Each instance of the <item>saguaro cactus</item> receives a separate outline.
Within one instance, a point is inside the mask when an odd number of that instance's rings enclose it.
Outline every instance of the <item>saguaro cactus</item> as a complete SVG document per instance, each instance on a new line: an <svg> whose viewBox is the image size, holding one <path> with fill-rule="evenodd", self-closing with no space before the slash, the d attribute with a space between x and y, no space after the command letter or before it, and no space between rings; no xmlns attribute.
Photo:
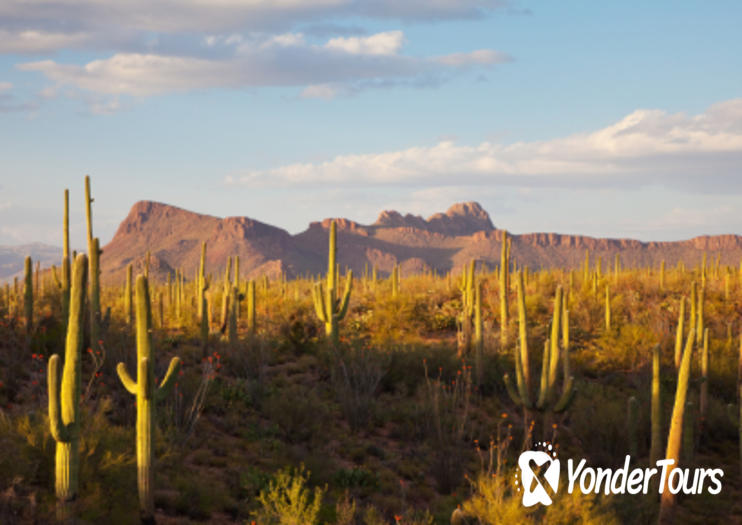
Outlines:
<svg viewBox="0 0 742 525"><path fill-rule="evenodd" d="M127 325L133 324L133 305L132 276L133 268L130 263L127 268L124 303L125 317Z"/></svg>
<svg viewBox="0 0 742 525"><path fill-rule="evenodd" d="M24 306L25 328L27 333L30 334L33 327L33 304L34 300L33 279L33 266L31 257L27 256L25 259L24 270Z"/></svg>
<svg viewBox="0 0 742 525"><path fill-rule="evenodd" d="M651 392L651 433L650 456L650 465L655 465L660 458L661 450L661 435L662 415L660 381L660 345L655 345L653 349L652 381Z"/></svg>
<svg viewBox="0 0 742 525"><path fill-rule="evenodd" d="M678 319L678 323L676 331L676 336L674 357L675 369L679 368L682 355L683 335L684 331L685 303L686 298L683 296L680 303Z"/></svg>
<svg viewBox="0 0 742 525"><path fill-rule="evenodd" d="M66 323L69 313L70 291L71 272L70 259L69 228L69 190L65 188L64 196L63 243L62 276L60 286L62 297L62 317Z"/></svg>
<svg viewBox="0 0 742 525"><path fill-rule="evenodd" d="M199 319L203 318L205 314L203 308L204 293L206 289L205 270L207 245L205 241L202 243L198 277L196 285L197 287L197 301L198 315Z"/></svg>
<svg viewBox="0 0 742 525"><path fill-rule="evenodd" d="M692 352L695 339L695 325L691 322L689 331L680 366L678 370L678 379L666 449L665 458L674 460L673 469L677 468L680 457L683 429L683 421L685 413L688 385L690 377ZM659 520L660 525L673 523L675 495L671 493L666 484L662 493Z"/></svg>
<svg viewBox="0 0 742 525"><path fill-rule="evenodd" d="M503 345L507 342L507 330L509 313L508 302L509 268L510 264L509 257L510 254L509 249L507 231L503 230L501 244L501 257L499 277L500 305L500 329L501 341Z"/></svg>
<svg viewBox="0 0 742 525"><path fill-rule="evenodd" d="M136 396L137 417L136 430L136 443L140 510L143 521L152 521L154 510L153 488L154 480L153 452L152 445L154 430L156 402L165 397L173 383L180 366L180 359L173 356L164 379L159 387L155 387L154 360L151 337L151 312L148 282L146 277L139 275L136 281L136 329L137 351L137 381L133 380L129 374L124 363L119 363L117 367L118 376L127 391Z"/></svg>
<svg viewBox="0 0 742 525"><path fill-rule="evenodd" d="M559 357L559 326L564 323L561 318L562 302L562 289L558 286L554 304L554 318L552 322L551 342L547 339L542 357L542 362L540 390L536 403L533 403L530 388L531 379L528 353L525 300L525 293L522 271L517 276L517 297L519 320L519 352L516 347L515 357L516 387L511 382L508 374L503 375L507 390L512 400L517 404L522 406L527 410L532 409L557 413L564 411L569 405L574 395L574 377L570 375L568 355L567 351L562 351L562 358L564 381L562 392L557 399L555 393Z"/></svg>
<svg viewBox="0 0 742 525"><path fill-rule="evenodd" d="M327 283L327 289L323 290L321 282L315 284L312 290L315 309L317 316L325 325L326 334L335 345L338 340L338 322L344 318L347 312L352 286L352 269L347 274L344 294L340 302L337 297L336 264L336 225L334 219L330 226Z"/></svg>
<svg viewBox="0 0 742 525"><path fill-rule="evenodd" d="M101 252L98 238L94 238L90 245L89 259L90 283L90 299L89 303L90 323L90 344L94 351L99 350L99 342L101 338L101 314L100 291L100 271L99 256Z"/></svg>
<svg viewBox="0 0 742 525"><path fill-rule="evenodd" d="M256 288L254 280L249 280L247 284L247 326L249 335L254 335L256 330Z"/></svg>
<svg viewBox="0 0 742 525"><path fill-rule="evenodd" d="M80 254L75 259L70 298L69 316L66 335L65 356L61 388L59 382L59 355L53 354L48 363L48 410L51 435L56 440L55 473L55 491L59 502L71 501L76 497L78 489L79 457L79 434L80 430L79 411L81 383L81 353L84 329L83 311L87 282L88 261L86 254Z"/></svg>

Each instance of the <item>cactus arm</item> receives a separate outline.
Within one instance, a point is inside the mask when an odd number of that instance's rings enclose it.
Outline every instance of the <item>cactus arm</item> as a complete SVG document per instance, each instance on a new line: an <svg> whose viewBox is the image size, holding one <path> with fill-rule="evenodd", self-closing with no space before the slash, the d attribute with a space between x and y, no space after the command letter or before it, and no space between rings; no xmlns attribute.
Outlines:
<svg viewBox="0 0 742 525"><path fill-rule="evenodd" d="M560 398L554 407L553 412L556 413L560 413L567 409L570 405L574 396L575 391L574 384L574 376L570 376L566 381L562 394Z"/></svg>
<svg viewBox="0 0 742 525"><path fill-rule="evenodd" d="M542 356L542 364L539 396L536 405L537 410L543 409L546 403L548 402L552 388L549 377L550 361L551 361L550 350L550 342L548 338L544 344L544 350Z"/></svg>
<svg viewBox="0 0 742 525"><path fill-rule="evenodd" d="M327 322L327 316L325 310L325 305L323 301L323 291L322 282L317 282L312 289L312 292L314 303L316 313L320 321L324 323Z"/></svg>
<svg viewBox="0 0 742 525"><path fill-rule="evenodd" d="M50 429L52 437L59 442L68 442L70 438L68 429L64 424L61 417L60 402L59 369L59 355L53 354L48 363L48 385L49 415Z"/></svg>
<svg viewBox="0 0 742 525"><path fill-rule="evenodd" d="M337 314L337 319L343 319L347 312L352 286L352 270L350 270L347 275L346 280L345 288L343 296L339 310Z"/></svg>
<svg viewBox="0 0 742 525"><path fill-rule="evenodd" d="M138 387L137 386L137 382L132 379L126 368L126 366L123 362L119 362L116 369L119 378L121 382L128 392L132 394L136 395Z"/></svg>
<svg viewBox="0 0 742 525"><path fill-rule="evenodd" d="M522 272L519 272L517 279L517 297L519 320L520 357L525 392L530 390L531 381L530 374L530 370L528 356L527 333L527 321L526 314L524 281Z"/></svg>
<svg viewBox="0 0 742 525"><path fill-rule="evenodd" d="M168 369L164 378L156 392L157 400L161 400L167 396L174 384L181 365L181 361L179 357L173 357L170 362Z"/></svg>
<svg viewBox="0 0 742 525"><path fill-rule="evenodd" d="M551 391L556 382L558 372L559 354L559 341L560 323L562 314L561 310L562 306L562 289L559 285L556 290L554 301L553 319L552 321L550 343L549 373L547 386L549 391ZM549 401L550 394L545 400Z"/></svg>
<svg viewBox="0 0 742 525"><path fill-rule="evenodd" d="M525 407L529 408L531 404L529 390L526 385L524 377L520 353L517 346L515 348L515 356L516 382L520 399Z"/></svg>
<svg viewBox="0 0 742 525"><path fill-rule="evenodd" d="M508 393L510 397L516 405L523 405L523 401L516 391L508 374L504 374L503 379Z"/></svg>

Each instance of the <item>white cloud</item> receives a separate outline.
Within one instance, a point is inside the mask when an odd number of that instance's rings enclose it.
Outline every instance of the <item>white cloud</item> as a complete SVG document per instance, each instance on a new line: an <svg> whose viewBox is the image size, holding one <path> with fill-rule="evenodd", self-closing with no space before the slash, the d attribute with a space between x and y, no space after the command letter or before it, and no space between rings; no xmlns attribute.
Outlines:
<svg viewBox="0 0 742 525"><path fill-rule="evenodd" d="M325 45L325 48L329 49L357 55L395 55L400 49L403 43L404 37L402 31L389 31L365 37L340 37L329 40Z"/></svg>
<svg viewBox="0 0 742 525"><path fill-rule="evenodd" d="M13 85L11 82L4 81L0 81L0 93L2 93L8 91L12 89Z"/></svg>
<svg viewBox="0 0 742 525"><path fill-rule="evenodd" d="M506 62L512 60L510 56L498 51L487 49L481 49L470 52L462 53L456 53L437 57L436 60L442 64L449 66L455 66L462 67L478 65L489 65Z"/></svg>
<svg viewBox="0 0 742 525"><path fill-rule="evenodd" d="M102 1L98 0L3 0L0 4L0 52L31 53L71 48L104 48L113 41L120 43L141 44L155 33L228 35L237 32L275 32L284 31L302 23L320 22L324 20L361 17L408 21L425 21L481 17L508 3L495 0L224 0L118 0Z"/></svg>
<svg viewBox="0 0 742 525"><path fill-rule="evenodd" d="M459 64L441 62L438 58L418 58L397 54L404 37L402 31L391 31L365 37L332 39L323 45L308 44L301 33L289 33L248 40L206 38L202 43L207 46L232 45L234 49L232 55L222 58L207 58L146 53L118 53L108 58L98 59L83 65L58 63L52 60L28 62L16 66L23 71L40 72L58 86L71 86L79 90L108 95L147 96L173 92L215 88L241 88L261 86L304 86L302 96L330 98L339 94L348 94L372 87L386 87L405 83L420 87L433 85L448 71L456 68Z"/></svg>
<svg viewBox="0 0 742 525"><path fill-rule="evenodd" d="M461 145L444 140L434 145L380 153L342 155L321 163L297 163L268 170L234 174L231 180L251 185L268 186L294 184L398 185L451 185L500 183L523 186L536 185L568 185L572 183L605 185L643 184L651 174L654 182L661 180L671 184L691 184L705 191L742 191L742 99L734 99L714 105L700 115L670 114L657 110L637 110L614 124L590 133L581 133L546 141L503 144L484 142L477 145Z"/></svg>

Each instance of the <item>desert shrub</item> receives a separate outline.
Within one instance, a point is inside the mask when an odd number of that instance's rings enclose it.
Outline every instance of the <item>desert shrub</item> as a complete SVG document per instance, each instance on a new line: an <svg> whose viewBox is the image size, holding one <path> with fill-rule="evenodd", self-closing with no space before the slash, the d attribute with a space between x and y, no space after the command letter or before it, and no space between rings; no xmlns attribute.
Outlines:
<svg viewBox="0 0 742 525"><path fill-rule="evenodd" d="M332 351L330 358L331 379L336 395L344 416L353 431L358 431L366 426L373 414L380 383L387 370L389 358L375 349L356 343L344 348L340 348Z"/></svg>
<svg viewBox="0 0 742 525"><path fill-rule="evenodd" d="M313 491L306 486L310 473L305 473L303 466L294 471L288 468L277 472L267 489L261 492L258 498L261 508L252 515L262 525L314 525L317 521L325 489L316 486Z"/></svg>
<svg viewBox="0 0 742 525"><path fill-rule="evenodd" d="M278 426L284 439L292 443L299 443L310 440L317 432L327 413L327 409L314 391L301 385L289 385L273 392L263 405L263 413Z"/></svg>
<svg viewBox="0 0 742 525"><path fill-rule="evenodd" d="M423 390L423 401L428 417L428 437L433 447L433 460L432 469L439 491L445 494L449 493L461 482L464 468L464 439L469 429L472 391L471 368L464 365L457 373L454 379L445 382L440 372L436 380L427 375L427 364L425 364L426 384Z"/></svg>

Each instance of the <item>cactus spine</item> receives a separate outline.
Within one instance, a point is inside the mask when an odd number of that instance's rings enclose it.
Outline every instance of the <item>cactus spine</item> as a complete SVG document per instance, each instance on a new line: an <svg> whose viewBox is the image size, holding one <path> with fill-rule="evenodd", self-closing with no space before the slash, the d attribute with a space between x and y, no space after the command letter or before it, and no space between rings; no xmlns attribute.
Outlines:
<svg viewBox="0 0 742 525"><path fill-rule="evenodd" d="M347 271L345 289L341 302L337 299L336 258L336 224L334 220L330 224L327 281L327 289L323 291L322 282L316 283L313 288L313 299L316 313L318 317L325 325L326 334L333 344L338 343L338 322L344 318L347 312L352 286L352 270Z"/></svg>
<svg viewBox="0 0 742 525"><path fill-rule="evenodd" d="M164 398L172 385L180 366L180 359L173 356L165 377L159 387L155 387L154 360L151 337L151 313L148 281L144 275L139 275L136 280L136 329L137 351L137 381L133 380L129 374L124 363L119 363L117 367L118 376L127 391L136 396L137 417L136 440L139 498L142 520L152 520L154 512L153 486L154 478L153 453L152 443L153 439L156 402Z"/></svg>
<svg viewBox="0 0 742 525"><path fill-rule="evenodd" d="M31 257L27 256L25 259L24 270L24 313L26 334L30 334L33 327L33 304L34 300L33 279L33 266Z"/></svg>
<svg viewBox="0 0 742 525"><path fill-rule="evenodd" d="M75 260L70 299L69 318L67 324L64 365L61 388L59 382L59 358L57 354L52 355L48 363L48 410L51 435L56 442L55 471L55 493L60 502L70 501L76 497L78 489L79 457L79 434L80 430L79 411L81 383L81 353L84 329L83 312L87 282L88 261L86 254L79 254Z"/></svg>

